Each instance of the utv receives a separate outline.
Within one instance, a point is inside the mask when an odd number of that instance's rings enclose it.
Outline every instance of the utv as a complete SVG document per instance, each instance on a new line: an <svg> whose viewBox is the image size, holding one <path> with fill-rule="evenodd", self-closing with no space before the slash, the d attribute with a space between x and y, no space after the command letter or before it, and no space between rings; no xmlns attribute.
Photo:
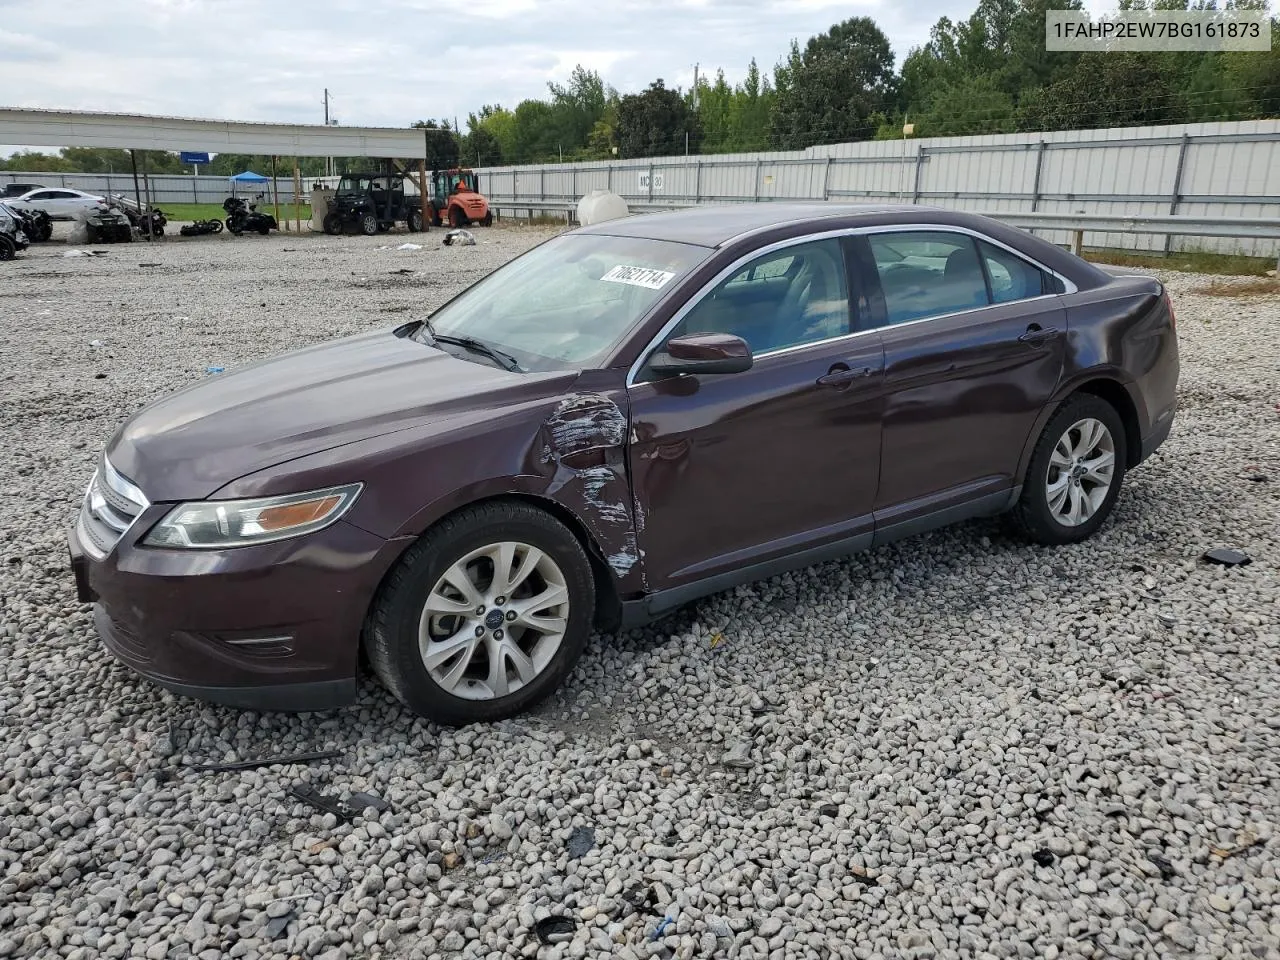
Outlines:
<svg viewBox="0 0 1280 960"><path fill-rule="evenodd" d="M412 181L403 173L351 173L343 175L323 221L324 231L328 234L339 234L354 226L367 236L390 230L397 223L404 222L411 233L423 230L421 202L416 190L406 195L405 184Z"/></svg>

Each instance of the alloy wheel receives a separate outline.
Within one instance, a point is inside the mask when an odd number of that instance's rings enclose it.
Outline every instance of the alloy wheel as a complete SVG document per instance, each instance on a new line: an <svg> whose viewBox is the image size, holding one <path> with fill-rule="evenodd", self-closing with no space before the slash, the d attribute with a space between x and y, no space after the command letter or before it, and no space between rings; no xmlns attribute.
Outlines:
<svg viewBox="0 0 1280 960"><path fill-rule="evenodd" d="M1046 495L1050 512L1056 521L1064 526L1074 527L1088 522L1105 502L1114 480L1116 465L1115 441L1109 429L1099 419L1085 418L1075 422L1060 437L1051 454L1046 477Z"/></svg>
<svg viewBox="0 0 1280 960"><path fill-rule="evenodd" d="M475 549L452 564L435 583L423 607L419 625L419 654L432 679L446 692L461 699L490 700L507 696L532 682L548 666L565 638L569 613L569 591L564 573L550 555L528 544L503 540Z"/></svg>

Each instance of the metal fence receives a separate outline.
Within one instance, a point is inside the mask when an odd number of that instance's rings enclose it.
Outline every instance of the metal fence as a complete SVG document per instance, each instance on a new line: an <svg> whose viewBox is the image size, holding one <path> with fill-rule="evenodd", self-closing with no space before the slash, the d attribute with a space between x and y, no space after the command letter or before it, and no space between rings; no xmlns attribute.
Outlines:
<svg viewBox="0 0 1280 960"><path fill-rule="evenodd" d="M481 187L501 214L566 208L593 189L610 190L640 208L786 200L921 203L993 214L1031 213L1139 217L1178 215L1214 218L1280 218L1280 120L1103 130L866 142L815 147L804 151L488 168L481 171ZM1280 253L1280 242L1256 237L1161 236L1153 234L1091 230L1083 237L1086 246L1144 250L1202 250L1271 257ZM1038 231L1056 243L1072 243L1073 230Z"/></svg>
<svg viewBox="0 0 1280 960"><path fill-rule="evenodd" d="M202 175L198 176L165 174L148 176L152 201L157 204L192 203L219 204L232 193L232 185L227 177ZM100 195L119 194L134 197L135 187L131 172L98 174L58 173L31 173L0 171L0 187L10 182L33 183L48 187L66 187ZM281 176L275 181L280 203L293 202L295 193L293 176ZM241 196L255 196L260 192L272 198L272 185L270 181L260 184L238 184L235 192ZM301 200L308 203L312 184L325 178L303 178ZM138 181L140 190L146 191L141 175Z"/></svg>

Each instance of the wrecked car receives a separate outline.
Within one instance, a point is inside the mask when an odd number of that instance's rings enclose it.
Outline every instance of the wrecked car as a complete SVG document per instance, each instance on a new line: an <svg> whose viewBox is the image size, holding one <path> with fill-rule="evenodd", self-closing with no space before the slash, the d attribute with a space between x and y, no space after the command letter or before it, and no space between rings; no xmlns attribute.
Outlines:
<svg viewBox="0 0 1280 960"><path fill-rule="evenodd" d="M1150 277L1115 277L1041 239L988 218L931 208L768 203L620 218L558 235L508 263L419 321L316 345L242 368L162 398L135 414L107 443L69 538L74 578L108 650L135 671L176 692L251 709L324 710L353 700L362 650L382 684L417 713L449 725L510 717L549 695L568 675L593 630L625 630L713 592L973 517L1005 514L1019 533L1037 544L1078 543L1095 533L1111 513L1125 476L1165 441L1174 420L1178 359L1173 310L1163 285Z"/></svg>

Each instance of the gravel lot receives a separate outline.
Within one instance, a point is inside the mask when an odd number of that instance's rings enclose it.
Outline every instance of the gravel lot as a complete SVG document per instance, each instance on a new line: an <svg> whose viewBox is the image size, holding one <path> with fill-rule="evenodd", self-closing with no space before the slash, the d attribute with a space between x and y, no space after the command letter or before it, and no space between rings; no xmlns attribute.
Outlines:
<svg viewBox="0 0 1280 960"><path fill-rule="evenodd" d="M41 246L0 270L0 650L0 957L649 957L1280 957L1280 889L1273 827L1280 816L1280 534L1280 298L1212 299L1190 293L1205 278L1172 276L1183 351L1182 415L1161 454L1130 476L1114 519L1093 542L1059 550L1025 547L992 522L974 523L717 596L648 630L595 641L563 693L535 715L487 728L443 731L410 716L369 680L356 707L333 715L256 715L179 700L137 679L103 654L69 580L63 536L100 448L118 423L144 402L222 366L410 317L551 232L495 227L473 248L441 248L440 236L212 238L110 247L103 258L64 259L62 244ZM299 782L378 795L392 808L346 825L292 800L284 790ZM337 748L341 760L236 773L192 772L187 764ZM547 912L569 913L579 924L572 943L541 947L531 928ZM1211 546L1244 548L1255 562L1229 570L1197 560Z"/></svg>

